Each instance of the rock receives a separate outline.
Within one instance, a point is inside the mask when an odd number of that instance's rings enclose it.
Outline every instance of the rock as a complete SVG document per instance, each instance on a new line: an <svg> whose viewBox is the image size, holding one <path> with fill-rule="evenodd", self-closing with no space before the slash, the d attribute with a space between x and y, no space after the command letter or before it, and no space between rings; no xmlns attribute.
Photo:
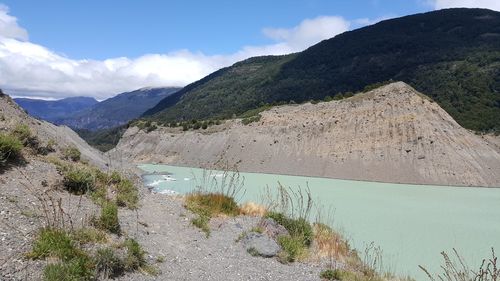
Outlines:
<svg viewBox="0 0 500 281"><path fill-rule="evenodd" d="M266 234L273 239L277 239L278 236L287 235L289 235L289 232L281 225L277 223L274 219L270 218L267 218L260 221L258 227L262 228L264 233Z"/></svg>
<svg viewBox="0 0 500 281"><path fill-rule="evenodd" d="M264 257L273 257L277 255L281 250L280 246L276 242L276 241L267 236L267 235L255 232L250 232L244 237L242 241L244 246L247 251L251 251L257 255Z"/></svg>

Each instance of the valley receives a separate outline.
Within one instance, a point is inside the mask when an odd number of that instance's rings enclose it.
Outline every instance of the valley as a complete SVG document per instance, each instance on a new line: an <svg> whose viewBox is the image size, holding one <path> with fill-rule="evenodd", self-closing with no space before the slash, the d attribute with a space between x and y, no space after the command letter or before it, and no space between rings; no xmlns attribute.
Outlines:
<svg viewBox="0 0 500 281"><path fill-rule="evenodd" d="M127 40L114 59L72 59L29 41L27 33L13 37L4 31L22 32L6 6L0 3L0 87L7 90L0 90L0 280L263 280L410 281L496 281L500 273L496 252L500 245L500 12L477 7L441 9L373 22L369 19L347 20L337 16L306 19L294 28L264 28L262 32L277 44L258 47L248 46L229 56L184 49L163 54L148 53L136 58L123 57L120 52L146 44L141 11L133 10L133 22L125 11L130 3L120 3L128 22L141 30L141 36L133 37L134 27L127 28ZM178 43L169 34L186 26L165 23L176 18L178 10L169 11L154 19L164 24L162 32L155 34L155 42L168 37L170 44ZM206 30L195 36L199 49L216 39ZM23 78L32 72L44 76L43 83ZM346 24L331 36L332 22ZM16 60L22 71L7 68ZM300 39L308 41L302 48L294 47ZM193 14L178 14L195 22ZM46 68L37 64L48 58ZM108 47L103 40L97 49Z"/></svg>

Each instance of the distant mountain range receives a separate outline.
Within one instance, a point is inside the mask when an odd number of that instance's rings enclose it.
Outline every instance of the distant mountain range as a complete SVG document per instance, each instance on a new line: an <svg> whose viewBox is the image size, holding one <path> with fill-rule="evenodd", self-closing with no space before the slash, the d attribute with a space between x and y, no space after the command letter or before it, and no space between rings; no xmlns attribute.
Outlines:
<svg viewBox="0 0 500 281"><path fill-rule="evenodd" d="M83 110L85 110L99 103L96 99L88 97L73 97L52 101L35 99L23 98L16 98L13 100L31 115L38 118L54 123L57 120L71 116Z"/></svg>
<svg viewBox="0 0 500 281"><path fill-rule="evenodd" d="M15 100L19 105L32 115L59 125L66 125L74 129L87 130L92 131L111 128L123 125L129 121L140 116L147 110L154 106L161 100L179 90L179 88L171 87L166 88L145 88L129 92L122 93L98 103L95 99L86 97L70 98L54 101L46 101L21 98Z"/></svg>
<svg viewBox="0 0 500 281"><path fill-rule="evenodd" d="M288 103L299 103L310 100L320 100L359 91L370 85L390 80L406 82L435 101L464 127L479 131L500 132L500 12L483 9L447 9L382 21L374 25L347 32L313 46L297 54L251 58L215 72L167 97L145 113L143 117L162 123L195 119L221 119L234 117L267 104Z"/></svg>

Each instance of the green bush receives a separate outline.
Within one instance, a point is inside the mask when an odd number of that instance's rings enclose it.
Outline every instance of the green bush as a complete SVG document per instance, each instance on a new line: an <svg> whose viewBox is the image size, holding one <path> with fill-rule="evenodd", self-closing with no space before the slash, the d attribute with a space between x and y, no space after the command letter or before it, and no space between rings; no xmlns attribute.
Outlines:
<svg viewBox="0 0 500 281"><path fill-rule="evenodd" d="M125 269L125 265L123 261L117 256L112 248L104 248L98 250L94 257L94 261L96 266L96 271L105 279L117 277L123 273Z"/></svg>
<svg viewBox="0 0 500 281"><path fill-rule="evenodd" d="M33 259L57 258L61 262L47 265L44 270L44 280L92 280L93 276L94 264L87 254L77 247L75 242L72 240L70 235L64 230L53 228L43 228L40 231L34 243L32 251L26 255Z"/></svg>
<svg viewBox="0 0 500 281"><path fill-rule="evenodd" d="M94 223L96 227L103 230L108 231L112 233L119 234L120 232L120 226L118 216L118 206L113 202L109 201L104 203L101 209L101 213L99 219L94 219Z"/></svg>
<svg viewBox="0 0 500 281"><path fill-rule="evenodd" d="M145 257L145 253L137 241L131 238L127 238L125 242L125 246L127 250L127 255L124 261L125 269L129 271L135 270L139 268L144 266L146 264Z"/></svg>
<svg viewBox="0 0 500 281"><path fill-rule="evenodd" d="M193 225L201 229L205 234L207 238L210 236L210 228L208 223L209 223L210 218L204 215L198 215L197 217L192 219L191 222Z"/></svg>
<svg viewBox="0 0 500 281"><path fill-rule="evenodd" d="M16 158L20 156L21 151L23 147L23 144L15 137L10 135L0 134L0 165L7 163L7 162Z"/></svg>
<svg viewBox="0 0 500 281"><path fill-rule="evenodd" d="M23 143L23 145L28 145L29 142L32 137L32 134L30 129L28 125L24 124L20 124L16 126L12 132L12 135L16 137L17 139Z"/></svg>
<svg viewBox="0 0 500 281"><path fill-rule="evenodd" d="M89 191L93 191L95 188L95 174L89 168L78 166L71 166L63 172L63 184L69 192L77 194L83 194Z"/></svg>
<svg viewBox="0 0 500 281"><path fill-rule="evenodd" d="M75 147L67 147L63 152L63 157L68 160L70 160L76 162L80 160L81 156L81 152Z"/></svg>
<svg viewBox="0 0 500 281"><path fill-rule="evenodd" d="M117 183L116 187L117 191L116 202L118 206L124 207L128 207L129 209L133 209L137 208L138 200L139 202L138 190L130 180L122 178L119 183Z"/></svg>
<svg viewBox="0 0 500 281"><path fill-rule="evenodd" d="M281 262L294 262L305 254L306 249L301 238L294 237L285 235L278 237L278 244L281 246L282 250L279 257Z"/></svg>
<svg viewBox="0 0 500 281"><path fill-rule="evenodd" d="M342 280L342 275L340 270L336 270L329 269L322 271L320 274L320 278L326 280Z"/></svg>
<svg viewBox="0 0 500 281"><path fill-rule="evenodd" d="M81 228L76 230L71 233L71 237L76 241L81 244L96 243L101 243L106 241L107 239L106 234L100 230L88 227L89 228Z"/></svg>
<svg viewBox="0 0 500 281"><path fill-rule="evenodd" d="M68 233L60 229L50 228L44 228L40 230L40 231L34 243L32 251L27 255L33 259L43 259L49 257L56 257L64 261L72 259L76 257L82 253L76 248L74 243Z"/></svg>
<svg viewBox="0 0 500 281"><path fill-rule="evenodd" d="M313 234L313 229L310 223L306 220L304 218L292 219L281 213L275 212L268 212L265 217L271 218L281 225L287 229L291 236L301 240L304 246L310 246L313 240L314 232Z"/></svg>
<svg viewBox="0 0 500 281"><path fill-rule="evenodd" d="M242 121L241 121L243 125L247 125L251 123L260 121L261 117L260 113L259 115L258 113L257 115L250 117L242 119Z"/></svg>

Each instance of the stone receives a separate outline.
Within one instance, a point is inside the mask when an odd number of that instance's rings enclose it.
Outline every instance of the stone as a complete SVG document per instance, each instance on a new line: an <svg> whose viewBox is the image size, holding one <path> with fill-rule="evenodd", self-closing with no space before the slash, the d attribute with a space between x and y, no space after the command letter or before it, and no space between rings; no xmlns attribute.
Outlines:
<svg viewBox="0 0 500 281"><path fill-rule="evenodd" d="M276 241L267 236L267 235L255 232L250 232L243 238L242 242L245 247L246 251L251 251L257 255L264 257L273 257L277 255L281 250L280 246L276 242Z"/></svg>

